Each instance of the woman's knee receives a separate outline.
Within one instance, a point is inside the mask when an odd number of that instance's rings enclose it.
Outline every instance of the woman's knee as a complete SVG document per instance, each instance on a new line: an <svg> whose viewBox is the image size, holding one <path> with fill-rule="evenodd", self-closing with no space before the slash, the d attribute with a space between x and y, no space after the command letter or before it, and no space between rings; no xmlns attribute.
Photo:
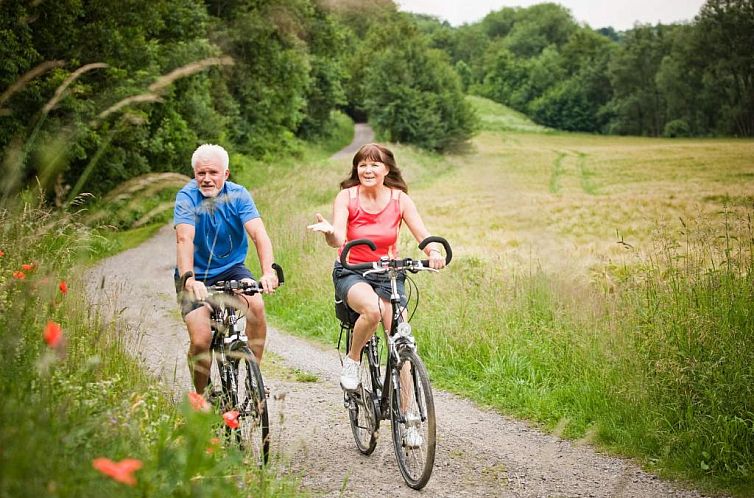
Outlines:
<svg viewBox="0 0 754 498"><path fill-rule="evenodd" d="M364 306L359 312L360 317L364 319L368 323L375 326L379 323L382 318L381 312L378 306Z"/></svg>

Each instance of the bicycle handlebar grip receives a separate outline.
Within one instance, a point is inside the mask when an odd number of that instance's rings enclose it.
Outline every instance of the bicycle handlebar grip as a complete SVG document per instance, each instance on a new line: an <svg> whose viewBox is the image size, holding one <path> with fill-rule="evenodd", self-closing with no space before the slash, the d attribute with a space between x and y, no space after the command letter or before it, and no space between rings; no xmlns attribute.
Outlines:
<svg viewBox="0 0 754 498"><path fill-rule="evenodd" d="M372 251L376 251L376 244L372 241L368 239L357 239L346 243L340 256L340 261L343 267L350 270L370 269L373 268L372 263L365 263L353 265L348 264L347 260L347 256L352 247L359 245L366 245L370 247Z"/></svg>
<svg viewBox="0 0 754 498"><path fill-rule="evenodd" d="M452 250L447 240L441 237L437 236L430 236L421 241L418 247L422 250L430 243L435 242L439 243L444 247L446 255L446 266L450 263L452 259ZM427 265L429 264L429 260L422 260L422 264Z"/></svg>
<svg viewBox="0 0 754 498"><path fill-rule="evenodd" d="M284 273L282 267L281 267L276 263L272 263L272 267L275 271L277 275L279 285L282 285L284 282Z"/></svg>

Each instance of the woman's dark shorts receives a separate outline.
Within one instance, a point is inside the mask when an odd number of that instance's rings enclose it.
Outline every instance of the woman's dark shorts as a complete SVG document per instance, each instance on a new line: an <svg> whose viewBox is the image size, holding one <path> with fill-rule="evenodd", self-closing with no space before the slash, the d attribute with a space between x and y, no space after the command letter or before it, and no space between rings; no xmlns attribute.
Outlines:
<svg viewBox="0 0 754 498"><path fill-rule="evenodd" d="M390 300L391 292L390 280L387 273L375 274L375 273L364 276L362 271L357 272L344 268L339 261L335 261L334 268L332 274L336 299L346 301L346 297L349 289L357 283L364 282L370 285L378 296L388 301ZM397 282L397 286L400 297L401 306L406 306L407 302L405 291L405 275L399 275Z"/></svg>
<svg viewBox="0 0 754 498"><path fill-rule="evenodd" d="M201 307L204 303L193 299L189 293L184 291L181 287L180 277L176 268L174 275L175 286L178 300L181 308L181 314L184 319L186 315L192 311ZM247 278L255 279L249 269L242 264L237 264L215 278L204 280L196 278L207 286L212 285L219 281L236 280Z"/></svg>

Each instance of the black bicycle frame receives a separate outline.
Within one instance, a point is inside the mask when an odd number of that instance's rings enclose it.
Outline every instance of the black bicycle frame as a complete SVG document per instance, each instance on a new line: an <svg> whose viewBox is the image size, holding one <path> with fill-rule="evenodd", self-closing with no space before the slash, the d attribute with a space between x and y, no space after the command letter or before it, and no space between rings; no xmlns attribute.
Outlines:
<svg viewBox="0 0 754 498"><path fill-rule="evenodd" d="M382 257L380 261L387 269L391 284L391 294L390 299L392 315L391 329L387 335L388 349L386 368L386 377L383 385L379 371L378 338L376 334L369 341L366 346L370 361L370 373L374 390L375 413L382 419L388 419L388 409L392 390L396 389L396 394L400 400L400 383L398 379L399 372L394 366L398 359L398 350L410 345L403 342L391 343L390 338L396 334L401 316L400 297L397 286L397 273L405 270L400 261L390 260L386 257ZM351 247L358 245L368 245L373 251L377 249L373 241L366 239L358 239L346 243L340 255L340 261L343 267L353 270L368 270L377 268L376 264L368 264L362 263L351 266L346 259ZM424 249L428 243L436 242L443 245L446 255L446 265L452 260L452 251L448 241L441 237L431 236L424 239L419 245L419 249ZM417 391L417 403L420 408L422 421L426 419L426 412L419 399ZM429 266L429 260L419 261L425 268ZM349 331L352 337L354 325L350 324ZM417 380L414 372L412 372L415 385ZM403 415L400 415L400 421L405 422ZM347 347L351 347L350 342Z"/></svg>
<svg viewBox="0 0 754 498"><path fill-rule="evenodd" d="M237 347L239 342L245 345L244 341L238 337L239 332L235 330L238 318L234 307L225 305L212 306L210 322L213 334L210 349L216 355L213 359L218 372L224 393L232 398L237 395L237 377L232 374L234 361L232 357L229 358L228 352L232 351ZM223 401L235 404L237 399L227 399ZM225 338L234 337L236 338L227 343Z"/></svg>

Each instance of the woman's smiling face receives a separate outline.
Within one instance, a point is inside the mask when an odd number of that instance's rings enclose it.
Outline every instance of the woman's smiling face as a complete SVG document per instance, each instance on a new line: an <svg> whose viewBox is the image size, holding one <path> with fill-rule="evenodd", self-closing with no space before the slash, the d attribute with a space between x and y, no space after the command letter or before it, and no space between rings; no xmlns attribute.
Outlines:
<svg viewBox="0 0 754 498"><path fill-rule="evenodd" d="M357 172L361 185L367 187L380 186L384 184L384 179L388 172L387 166L382 162L370 160L363 160L357 166Z"/></svg>

